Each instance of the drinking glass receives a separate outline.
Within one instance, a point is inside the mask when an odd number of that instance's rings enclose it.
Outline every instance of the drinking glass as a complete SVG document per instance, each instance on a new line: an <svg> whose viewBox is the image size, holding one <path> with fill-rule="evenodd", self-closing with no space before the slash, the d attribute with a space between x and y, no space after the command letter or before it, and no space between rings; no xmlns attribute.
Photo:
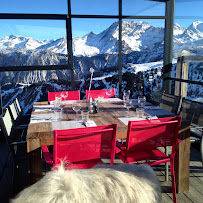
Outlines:
<svg viewBox="0 0 203 203"><path fill-rule="evenodd" d="M81 115L83 123L87 122L89 119L89 111L87 110L83 110L82 112L81 110Z"/></svg>
<svg viewBox="0 0 203 203"><path fill-rule="evenodd" d="M144 108L145 107L146 97L144 96L139 96L138 99L138 107L140 108Z"/></svg>
<svg viewBox="0 0 203 203"><path fill-rule="evenodd" d="M59 121L60 119L61 121L61 117L62 111L60 108L56 108L54 109L55 119Z"/></svg>
<svg viewBox="0 0 203 203"><path fill-rule="evenodd" d="M123 90L123 95L127 96L129 99L130 95L130 90Z"/></svg>
<svg viewBox="0 0 203 203"><path fill-rule="evenodd" d="M81 104L78 102L76 102L72 104L72 108L76 113L76 120L75 118L76 121L80 120L78 117L78 110L79 112L81 108Z"/></svg>
<svg viewBox="0 0 203 203"><path fill-rule="evenodd" d="M59 108L61 104L61 97L60 96L56 96L55 99L54 106L57 108Z"/></svg>
<svg viewBox="0 0 203 203"><path fill-rule="evenodd" d="M112 94L112 89L108 89L110 90L106 90L106 95L109 96Z"/></svg>
<svg viewBox="0 0 203 203"><path fill-rule="evenodd" d="M126 107L128 111L129 111L129 110L132 106L132 100L128 99L126 102Z"/></svg>
<svg viewBox="0 0 203 203"><path fill-rule="evenodd" d="M123 95L123 103L125 108L126 108L126 104L128 99L126 95Z"/></svg>
<svg viewBox="0 0 203 203"><path fill-rule="evenodd" d="M144 109L142 108L137 108L136 111L137 115L139 118L143 118L144 116Z"/></svg>

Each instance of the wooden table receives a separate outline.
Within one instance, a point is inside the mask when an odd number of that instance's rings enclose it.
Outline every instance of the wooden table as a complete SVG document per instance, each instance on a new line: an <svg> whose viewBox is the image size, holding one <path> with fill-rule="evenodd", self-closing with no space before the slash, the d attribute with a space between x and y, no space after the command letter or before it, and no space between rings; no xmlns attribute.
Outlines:
<svg viewBox="0 0 203 203"><path fill-rule="evenodd" d="M37 181L42 175L42 163L41 146L48 146L53 145L53 137L52 122L41 122L39 123L30 123L28 127L27 136L27 151L29 155L29 171L31 180L30 181L31 184ZM118 124L117 135L117 139L126 138L127 134L127 125L123 124L118 118L128 116L135 117L136 113L135 108L132 108L128 111L123 105L123 101L119 102L109 102L99 103L99 112L95 114L90 114L90 119L94 121L97 126L102 125L107 125L111 124L116 123ZM190 149L190 141L189 124L184 121L178 136L184 141L180 143L176 158L176 177L177 191L180 192L189 191L189 171ZM72 110L71 105L66 105L64 109L64 120L75 120L76 116L75 112ZM158 117L162 117L171 116L172 114L164 110L160 110ZM87 102L84 100L81 101L82 106L82 110L87 108ZM40 105L48 105L48 102L36 102L33 106ZM34 111L32 114L36 114Z"/></svg>

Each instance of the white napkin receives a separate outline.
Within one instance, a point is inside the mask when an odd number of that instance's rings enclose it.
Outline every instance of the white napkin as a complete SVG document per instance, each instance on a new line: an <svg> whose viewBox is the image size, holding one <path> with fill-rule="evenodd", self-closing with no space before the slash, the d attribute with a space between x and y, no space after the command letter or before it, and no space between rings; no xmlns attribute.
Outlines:
<svg viewBox="0 0 203 203"><path fill-rule="evenodd" d="M54 113L48 113L46 114L32 114L31 116L30 123L44 122L48 122L56 120L56 117Z"/></svg>
<svg viewBox="0 0 203 203"><path fill-rule="evenodd" d="M52 122L52 129L55 130L61 130L66 129L79 128L90 127L97 126L93 120L88 120L87 122L83 123L83 121L60 121Z"/></svg>
<svg viewBox="0 0 203 203"><path fill-rule="evenodd" d="M159 119L155 116L146 116L142 117L141 118L139 117L123 117L117 118L126 125L128 125L128 122L131 121L136 121L150 119Z"/></svg>
<svg viewBox="0 0 203 203"><path fill-rule="evenodd" d="M34 108L39 109L49 109L54 107L54 105L50 105L52 104L48 105L42 105L34 106Z"/></svg>
<svg viewBox="0 0 203 203"><path fill-rule="evenodd" d="M77 102L77 100L64 100L66 101L61 101L61 104L66 104L64 105L72 104ZM55 101L50 101L50 104L54 104Z"/></svg>
<svg viewBox="0 0 203 203"><path fill-rule="evenodd" d="M123 101L119 98L105 98L100 101L102 102L119 102Z"/></svg>
<svg viewBox="0 0 203 203"><path fill-rule="evenodd" d="M54 105L38 105L40 106L35 106L33 107L33 111L36 112L48 111L52 111L54 109Z"/></svg>

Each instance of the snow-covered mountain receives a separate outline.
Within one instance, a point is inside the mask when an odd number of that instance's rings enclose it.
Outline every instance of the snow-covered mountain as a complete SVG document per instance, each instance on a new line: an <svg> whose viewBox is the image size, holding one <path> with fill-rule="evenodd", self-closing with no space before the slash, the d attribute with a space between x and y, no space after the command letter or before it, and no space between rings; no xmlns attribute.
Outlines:
<svg viewBox="0 0 203 203"><path fill-rule="evenodd" d="M11 66L19 66L56 65L58 64L63 65L67 64L67 59L66 50L67 46L66 37L54 40L37 40L30 38L11 35L0 40L0 67ZM85 77L89 71L90 66L94 68L96 73L112 67L116 67L118 64L118 22L112 24L109 28L98 34L91 32L83 37L73 39L74 62L75 74L75 79L81 79ZM128 64L138 64L149 63L163 60L164 45L163 41L164 37L164 29L160 28L154 27L145 22L139 21L124 21L122 25L122 51L123 49L122 61L123 65ZM188 51L192 54L203 54L203 22L196 21L186 29L177 24L174 25L174 55L175 57L184 50ZM70 71L68 70L62 72L52 70L54 71L43 71L21 72L18 75L18 72L0 73L1 84L7 81L17 82L30 83L41 81L48 81L52 79L57 79L70 77Z"/></svg>
<svg viewBox="0 0 203 203"><path fill-rule="evenodd" d="M132 21L124 21L122 27L123 39L122 37L123 45L123 52L127 54L133 51L140 51L144 49L149 48L155 44L163 41L164 37L164 28L156 28L152 26L145 22L140 21L136 22ZM92 56L105 53L109 54L118 52L118 22L114 22L109 28L98 34L91 32L88 34L81 38L73 38L73 50L74 56ZM4 38L0 41L0 50L11 48L14 50L21 48L28 50L49 50L55 53L67 54L67 42L65 37L55 40L44 40L42 41L24 37L11 35Z"/></svg>
<svg viewBox="0 0 203 203"><path fill-rule="evenodd" d="M186 50L190 52L192 54L197 54L202 55L203 53L203 22L199 21L195 21L197 22L193 22L187 29L183 29L178 25L176 23L175 28L175 33L177 33L178 34L174 35L174 50L173 48L174 55L175 57L184 50Z"/></svg>
<svg viewBox="0 0 203 203"><path fill-rule="evenodd" d="M28 50L34 50L41 46L46 44L49 43L50 40L38 40L28 37L19 36L9 35L11 36L6 36L6 37L0 40L0 49L3 50L1 49L16 48L24 48Z"/></svg>
<svg viewBox="0 0 203 203"><path fill-rule="evenodd" d="M134 51L140 51L147 50L151 49L159 43L159 44L163 43L164 37L164 28L154 27L147 23L142 21L124 21L122 24L122 49L124 54L130 53ZM83 37L81 38L73 38L73 52L74 56L88 56L86 57L94 56L100 54L107 54L118 53L118 22L112 23L112 25L102 32L98 34L91 32ZM67 42L65 37L59 39L49 40L43 40L41 41L26 37L10 35L0 40L0 50L6 50L12 52L18 51L23 49L24 52L29 51L39 50L50 51L54 53L67 54ZM174 56L182 50L186 48L190 51L196 53L198 49L203 47L203 22L197 21L193 23L187 28L184 28L177 24L174 25Z"/></svg>

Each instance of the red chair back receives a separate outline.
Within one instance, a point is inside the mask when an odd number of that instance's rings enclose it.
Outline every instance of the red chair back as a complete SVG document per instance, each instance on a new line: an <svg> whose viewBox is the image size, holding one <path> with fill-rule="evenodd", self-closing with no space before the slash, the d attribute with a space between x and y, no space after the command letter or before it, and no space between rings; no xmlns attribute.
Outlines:
<svg viewBox="0 0 203 203"><path fill-rule="evenodd" d="M80 100L80 91L78 90L76 91L64 91L69 93L68 94L67 98L63 98L62 96L62 101L69 100ZM56 95L60 95L61 97L62 92L48 92L48 101L51 102L49 101L54 101L56 96Z"/></svg>
<svg viewBox="0 0 203 203"><path fill-rule="evenodd" d="M172 150L175 154L176 143L177 144L178 133L181 122L181 117L166 117L168 118L163 118L147 120L137 121L130 121L128 125L128 130L126 143L127 153L132 152L130 151L137 152L150 151L159 147L174 146Z"/></svg>
<svg viewBox="0 0 203 203"><path fill-rule="evenodd" d="M105 93L109 90L104 89L102 90L86 90L86 99L89 99L91 95L92 100L93 99L98 98L98 97L109 98L115 98L115 89L111 89L111 93L112 94L108 95Z"/></svg>
<svg viewBox="0 0 203 203"><path fill-rule="evenodd" d="M116 134L117 128L117 124L112 124L114 125L109 125L92 127L72 129L62 130L54 130L54 147L53 156L54 166L57 166L62 161L66 163L71 163L85 161L107 157L111 157L111 164L113 164L115 154Z"/></svg>

